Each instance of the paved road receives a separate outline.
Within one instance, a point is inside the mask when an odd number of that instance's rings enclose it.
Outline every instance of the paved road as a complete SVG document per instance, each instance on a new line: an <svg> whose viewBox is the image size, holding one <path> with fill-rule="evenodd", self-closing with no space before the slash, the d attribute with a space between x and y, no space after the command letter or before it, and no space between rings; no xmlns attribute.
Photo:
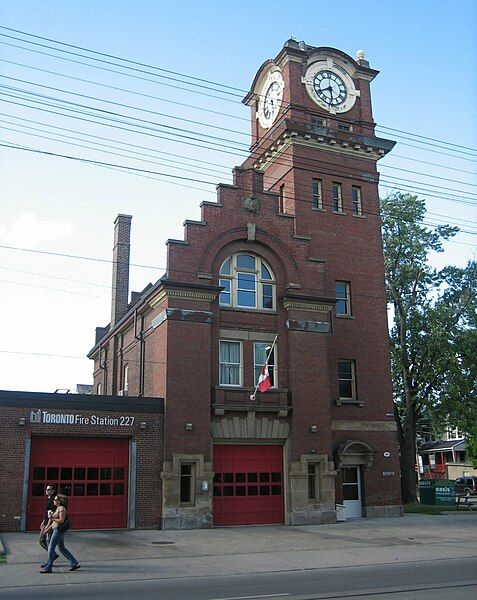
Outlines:
<svg viewBox="0 0 477 600"><path fill-rule="evenodd" d="M380 598L396 600L462 600L477 597L477 513L465 512L439 516L415 515L391 519L367 519L325 526L216 528L211 530L177 531L73 531L67 533L67 544L82 563L81 570L70 573L63 558L58 559L53 575L39 575L38 569L46 554L38 546L36 533L1 534L7 553L8 564L0 567L0 599L53 599L57 598L108 599L212 600L237 598L249 600L315 598Z"/></svg>
<svg viewBox="0 0 477 600"><path fill-rule="evenodd" d="M54 575L49 576L49 588L19 583L18 587L0 590L0 598L24 600L47 598L51 600L66 597L70 600L94 600L100 599L129 600L136 597L142 600L189 600L291 600L345 598L349 600L378 598L383 599L424 600L476 599L477 592L477 559L448 559L436 561L415 561L407 563L352 567L299 570L271 573L257 573L216 577L192 577L160 578L148 576L147 565L144 565L144 578L140 580L128 580L86 583L80 577L72 578L66 583Z"/></svg>

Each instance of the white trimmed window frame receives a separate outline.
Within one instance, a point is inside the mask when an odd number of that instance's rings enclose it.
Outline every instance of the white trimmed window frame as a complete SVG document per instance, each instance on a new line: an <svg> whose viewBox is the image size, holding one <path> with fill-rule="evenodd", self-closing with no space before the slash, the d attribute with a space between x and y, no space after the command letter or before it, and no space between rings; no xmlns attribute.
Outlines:
<svg viewBox="0 0 477 600"><path fill-rule="evenodd" d="M339 280L335 281L335 295L337 300L336 307L336 316L352 316L351 303L351 295L350 282ZM344 311L340 309L344 304ZM344 289L338 290L339 287Z"/></svg>
<svg viewBox="0 0 477 600"><path fill-rule="evenodd" d="M337 182L332 182L332 206L333 212L340 213L344 212L343 211L342 185L343 184Z"/></svg>
<svg viewBox="0 0 477 600"><path fill-rule="evenodd" d="M339 399L343 401L354 402L352 401L357 401L356 370L356 364L355 360L349 359L338 359L338 383ZM341 382L346 382L348 386L350 383L351 392L351 396L342 396L340 390ZM350 365L350 372L349 376L344 376L340 371L340 363L346 364Z"/></svg>
<svg viewBox="0 0 477 600"><path fill-rule="evenodd" d="M243 387L243 346L242 341L227 339L220 339L219 344L219 385L225 387ZM233 344L239 346L239 362L222 361L222 344ZM238 381L234 380L233 382L224 382L226 378L222 377L223 368L230 370L231 367L238 367Z"/></svg>
<svg viewBox="0 0 477 600"><path fill-rule="evenodd" d="M322 180L317 178L313 178L312 183L312 208L316 210L323 210L322 182Z"/></svg>
<svg viewBox="0 0 477 600"><path fill-rule="evenodd" d="M248 310L271 311L276 311L276 281L273 272L267 263L260 256L245 252L239 252L230 256L223 262L219 272L219 284L225 289L220 293L219 300L220 307L230 307ZM245 256L252 257L255 262L255 268L249 268L238 266L238 257ZM240 292L246 293L254 293L254 304L249 304L239 303ZM270 276L270 279L262 277L262 264ZM264 307L264 299L271 297L271 307ZM251 286L253 281L253 287L239 287L247 283ZM226 264L230 261L229 265Z"/></svg>
<svg viewBox="0 0 477 600"><path fill-rule="evenodd" d="M127 363L123 368L123 376L122 389L127 392L129 388L129 366Z"/></svg>
<svg viewBox="0 0 477 600"><path fill-rule="evenodd" d="M362 216L362 199L361 188L357 186L352 186L352 214L355 216Z"/></svg>
<svg viewBox="0 0 477 600"><path fill-rule="evenodd" d="M263 361L257 358L257 346L265 346L265 348L273 345L269 342L254 341L253 344L254 368L254 386L258 385L258 380L260 373L260 371L263 366L265 362L265 358ZM277 343L273 348L272 354L273 358L273 380L272 389L278 388L278 367L277 369L278 362ZM270 362L269 364L269 373L270 371ZM266 353L265 356L266 359Z"/></svg>

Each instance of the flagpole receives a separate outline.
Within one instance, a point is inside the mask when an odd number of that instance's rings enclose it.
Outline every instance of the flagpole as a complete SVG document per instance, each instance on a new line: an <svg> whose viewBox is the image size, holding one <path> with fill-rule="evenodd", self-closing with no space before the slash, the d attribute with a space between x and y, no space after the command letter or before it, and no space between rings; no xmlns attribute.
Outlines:
<svg viewBox="0 0 477 600"><path fill-rule="evenodd" d="M269 365L268 364L269 359L276 343L278 335L278 332L275 337L267 355L266 358L265 364ZM253 393L250 397L250 400L255 400L256 395L258 388L259 383L258 381Z"/></svg>

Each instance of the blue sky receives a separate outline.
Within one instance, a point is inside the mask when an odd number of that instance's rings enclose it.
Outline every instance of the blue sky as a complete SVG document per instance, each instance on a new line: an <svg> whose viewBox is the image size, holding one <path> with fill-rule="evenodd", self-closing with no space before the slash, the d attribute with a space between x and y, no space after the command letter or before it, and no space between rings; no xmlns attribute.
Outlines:
<svg viewBox="0 0 477 600"><path fill-rule="evenodd" d="M394 2L352 1L239 2L53 1L3 1L0 6L0 25L246 90L260 65L279 52L284 42L292 36L311 45L338 47L354 57L358 49L364 49L372 67L382 71L372 84L374 115L377 125L448 142L444 145L427 139L427 147L403 133L381 130L380 135L400 141L391 155L381 162L382 179L389 182L382 192L409 186L425 190L432 222L457 222L466 231L475 231L477 154L471 150L476 144L477 3L473 1ZM0 245L107 259L111 258L113 221L119 212L133 215L132 262L158 268L133 267L131 274L132 289L140 289L161 275L165 262L165 240L182 237L183 220L200 218L199 202L214 199L214 185L181 182L185 187L166 182L164 177L146 178L48 156L0 148ZM52 391L91 381L91 364L83 357L93 344L95 326L109 323L111 265L0 248L0 313L3 319L0 352L0 388ZM178 91L171 80L144 81L39 54L50 50L26 44L0 36L0 72L6 85L91 105L91 100L39 87L46 86L142 108L162 115L134 111L134 115L234 141L240 150L248 144L248 108L241 104L237 89L219 99L196 94L202 81ZM213 182L230 181L230 169L241 161L242 152L216 152L70 119L23 106L10 96L2 107L1 138L8 143L181 175L180 171L160 153L169 152L168 159L189 163L187 176ZM461 233L435 261L435 265L463 264L475 254L475 234ZM91 136L108 145L136 144L127 148L150 156L124 157L124 148L113 154L87 148ZM59 134L77 137L77 146L68 145ZM196 122L192 126L178 118Z"/></svg>

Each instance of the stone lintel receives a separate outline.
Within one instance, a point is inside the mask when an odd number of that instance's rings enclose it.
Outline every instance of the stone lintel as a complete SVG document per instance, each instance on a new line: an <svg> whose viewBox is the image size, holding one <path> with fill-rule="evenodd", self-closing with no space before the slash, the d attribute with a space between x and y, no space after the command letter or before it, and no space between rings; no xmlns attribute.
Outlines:
<svg viewBox="0 0 477 600"><path fill-rule="evenodd" d="M397 424L393 421L354 421L346 420L348 421L334 420L331 423L332 430L337 431L397 431Z"/></svg>
<svg viewBox="0 0 477 600"><path fill-rule="evenodd" d="M287 320L286 325L287 329L291 331L302 331L318 333L330 333L330 323L326 322L322 322L306 320Z"/></svg>
<svg viewBox="0 0 477 600"><path fill-rule="evenodd" d="M166 308L153 319L152 318L151 324L154 329L167 320L195 322L208 323L209 325L212 321L213 312L208 311L202 311L172 308Z"/></svg>

